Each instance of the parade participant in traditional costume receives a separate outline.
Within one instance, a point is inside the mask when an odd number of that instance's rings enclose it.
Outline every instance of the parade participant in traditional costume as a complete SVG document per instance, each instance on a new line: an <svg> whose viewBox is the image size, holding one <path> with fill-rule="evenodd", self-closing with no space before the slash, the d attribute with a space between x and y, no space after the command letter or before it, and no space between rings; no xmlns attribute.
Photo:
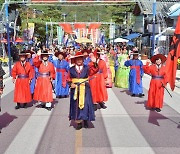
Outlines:
<svg viewBox="0 0 180 154"><path fill-rule="evenodd" d="M33 96L35 87L36 80L38 71L37 67L34 66L33 61L32 55L36 53L30 50L28 50L24 51L28 54L27 55L26 61L30 63L32 67L34 76L32 80L31 81L30 87L32 96Z"/></svg>
<svg viewBox="0 0 180 154"><path fill-rule="evenodd" d="M27 54L25 52L21 52L19 55L19 61L15 63L15 64L12 69L12 70L11 74L13 78L12 80L14 84L15 82L14 98L14 102L18 103L16 104L18 105L14 108L16 109L18 109L22 106L19 104L23 104L23 107L27 108L27 103L29 103L33 100L32 99L30 88L30 84L32 79L33 79L34 75L33 69L30 63L26 61Z"/></svg>
<svg viewBox="0 0 180 154"><path fill-rule="evenodd" d="M88 76L93 74L97 72L99 70L95 68L90 71L88 66L84 65L83 66L83 61L84 57L82 53L81 52L77 52L75 56L71 58L72 63L76 63L75 64L74 66L70 68L70 79L69 83L71 88L70 95L70 107L69 120L75 120L76 124L77 122L78 124L76 129L78 130L82 128L82 123L84 120L84 127L87 128L88 128L88 121L94 121L95 119L94 110L93 106L91 90L88 81Z"/></svg>
<svg viewBox="0 0 180 154"><path fill-rule="evenodd" d="M137 51L133 53L133 59L128 60L123 64L127 67L131 66L130 67L129 78L129 91L133 94L130 96L135 97L137 94L140 97L144 96L143 92L142 81L142 77L144 73L143 70L143 65L142 61L138 59L139 54Z"/></svg>
<svg viewBox="0 0 180 154"><path fill-rule="evenodd" d="M51 61L54 65L56 69L55 87L56 98L59 98L68 97L69 93L69 86L67 82L68 78L68 72L70 68L69 64L64 58L66 57L65 53L61 52L55 52L56 60L54 57Z"/></svg>
<svg viewBox="0 0 180 154"><path fill-rule="evenodd" d="M125 61L127 61L129 56L128 55L126 50L122 50L122 55L121 53L118 57L118 64L119 62L118 68L116 72L115 83L115 87L122 88L128 88L129 76L129 67L124 66Z"/></svg>
<svg viewBox="0 0 180 154"><path fill-rule="evenodd" d="M103 49L100 53L100 59L104 60L106 64L108 77L107 76L106 83L106 87L108 88L112 88L113 83L112 82L112 73L110 69L110 66L108 57L105 51Z"/></svg>
<svg viewBox="0 0 180 154"><path fill-rule="evenodd" d="M116 53L113 48L112 46L111 49L110 49L108 57L109 57L109 62L110 68L112 75L112 81L114 84L115 74L115 63L116 57Z"/></svg>
<svg viewBox="0 0 180 154"><path fill-rule="evenodd" d="M52 91L53 89L52 82L55 78L55 71L54 67L52 63L48 61L49 53L46 51L42 52L42 54L40 50L39 50L36 57L33 60L34 65L38 68L38 77L36 83L34 94L34 100L39 101L42 103L42 107L46 107L49 110L51 110L52 106L51 104L53 100L53 95Z"/></svg>
<svg viewBox="0 0 180 154"><path fill-rule="evenodd" d="M91 52L90 50L84 49L80 52L82 52L84 56L84 65L88 66L88 65L91 61L91 59L89 55Z"/></svg>
<svg viewBox="0 0 180 154"><path fill-rule="evenodd" d="M108 100L108 96L106 86L106 81L107 77L108 77L106 64L104 60L100 59L100 51L96 49L94 52L94 57L91 58L92 62L89 63L90 70L95 68L93 67L95 66L99 71L93 76L96 76L97 77L89 81L92 93L93 101L94 105L94 109L96 112L97 108L97 104L98 104L102 107L100 108L106 108L106 105L105 107L104 102ZM92 75L89 76L92 77Z"/></svg>
<svg viewBox="0 0 180 154"><path fill-rule="evenodd" d="M152 76L150 84L150 87L148 93L148 100L146 105L148 108L156 110L158 112L160 112L162 107L163 107L164 89L168 81L167 76L166 70L165 69L165 65L163 65L166 60L166 58L165 56L161 54L156 54L158 55L154 55L149 61L148 59L146 65L143 66L144 72ZM148 65L150 64L151 61L152 63L152 65Z"/></svg>

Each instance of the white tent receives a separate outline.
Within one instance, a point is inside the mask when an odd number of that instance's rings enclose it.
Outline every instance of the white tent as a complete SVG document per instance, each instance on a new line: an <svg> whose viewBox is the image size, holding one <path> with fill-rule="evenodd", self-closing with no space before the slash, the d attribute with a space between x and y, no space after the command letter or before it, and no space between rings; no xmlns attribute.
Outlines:
<svg viewBox="0 0 180 154"><path fill-rule="evenodd" d="M128 42L129 40L121 38L117 38L113 41L116 42Z"/></svg>

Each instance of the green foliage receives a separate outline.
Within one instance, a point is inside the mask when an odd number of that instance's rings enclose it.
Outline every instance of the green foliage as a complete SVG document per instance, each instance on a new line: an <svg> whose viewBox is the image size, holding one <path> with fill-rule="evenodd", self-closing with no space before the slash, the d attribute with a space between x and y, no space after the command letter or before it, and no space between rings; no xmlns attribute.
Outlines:
<svg viewBox="0 0 180 154"><path fill-rule="evenodd" d="M134 9L134 4L132 3L128 5L127 6L127 2L126 5L109 6L105 5L97 6L98 5L91 6L93 5L79 6L68 6L50 5L52 6L44 5L40 5L34 6L36 5L28 6L23 6L19 9L22 22L21 31L27 27L27 22L31 22L35 23L35 33L42 41L45 37L45 26L46 22L51 22L49 21L56 22L63 22L65 18L66 22L99 22L108 22L112 21L116 23L117 25L121 25L126 18L125 17L127 13L128 12L132 12L133 7ZM109 26L105 25L100 26L106 33L108 36L109 30ZM34 8L35 9L39 11L33 16L34 12ZM56 31L56 26L54 26L54 31ZM64 19L63 14L67 14L66 15ZM0 0L0 3L4 1L5 0ZM131 25L133 23L127 22ZM37 13L41 11L43 13Z"/></svg>

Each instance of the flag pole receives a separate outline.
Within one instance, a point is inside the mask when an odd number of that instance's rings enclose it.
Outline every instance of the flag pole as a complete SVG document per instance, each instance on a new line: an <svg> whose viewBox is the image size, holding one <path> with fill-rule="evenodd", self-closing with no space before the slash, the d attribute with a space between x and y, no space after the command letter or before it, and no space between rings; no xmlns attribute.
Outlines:
<svg viewBox="0 0 180 154"><path fill-rule="evenodd" d="M154 54L155 48L155 41L156 43L155 38L155 25L156 19L155 21L156 13L156 0L154 0L153 3L153 25L152 29L153 27L152 32L152 45L151 56L155 55Z"/></svg>

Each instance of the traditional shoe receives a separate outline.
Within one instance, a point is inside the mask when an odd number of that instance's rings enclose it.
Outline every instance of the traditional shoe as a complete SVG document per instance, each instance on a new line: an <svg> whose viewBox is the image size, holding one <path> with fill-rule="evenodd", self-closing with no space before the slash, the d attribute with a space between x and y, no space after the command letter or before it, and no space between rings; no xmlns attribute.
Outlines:
<svg viewBox="0 0 180 154"><path fill-rule="evenodd" d="M42 104L41 102L40 106L41 108L45 108L45 104L44 103Z"/></svg>
<svg viewBox="0 0 180 154"><path fill-rule="evenodd" d="M142 97L145 95L141 93L137 96Z"/></svg>
<svg viewBox="0 0 180 154"><path fill-rule="evenodd" d="M100 107L104 109L108 108L104 105L104 102L100 103L99 102Z"/></svg>
<svg viewBox="0 0 180 154"><path fill-rule="evenodd" d="M18 105L14 107L16 108L14 109L20 109L20 106Z"/></svg>
<svg viewBox="0 0 180 154"><path fill-rule="evenodd" d="M159 108L154 109L158 112L161 112L161 109Z"/></svg>
<svg viewBox="0 0 180 154"><path fill-rule="evenodd" d="M88 121L86 120L84 120L84 128L88 128Z"/></svg>
<svg viewBox="0 0 180 154"><path fill-rule="evenodd" d="M76 129L77 130L83 129L82 128L82 123L78 123Z"/></svg>
<svg viewBox="0 0 180 154"><path fill-rule="evenodd" d="M133 97L135 97L135 94L130 95Z"/></svg>
<svg viewBox="0 0 180 154"><path fill-rule="evenodd" d="M20 109L20 103L16 103L18 104L15 106L15 109Z"/></svg>
<svg viewBox="0 0 180 154"><path fill-rule="evenodd" d="M94 104L94 111L97 111L97 104Z"/></svg>

